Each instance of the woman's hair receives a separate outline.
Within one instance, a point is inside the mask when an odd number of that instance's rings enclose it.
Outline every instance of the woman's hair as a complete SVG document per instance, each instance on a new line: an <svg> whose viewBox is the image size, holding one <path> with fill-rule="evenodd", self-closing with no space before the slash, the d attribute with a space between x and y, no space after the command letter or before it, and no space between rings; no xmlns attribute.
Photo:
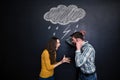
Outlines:
<svg viewBox="0 0 120 80"><path fill-rule="evenodd" d="M56 63L56 48L57 40L58 38L54 36L48 41L47 45L47 49L49 53L50 56L49 56L51 63L52 64Z"/></svg>

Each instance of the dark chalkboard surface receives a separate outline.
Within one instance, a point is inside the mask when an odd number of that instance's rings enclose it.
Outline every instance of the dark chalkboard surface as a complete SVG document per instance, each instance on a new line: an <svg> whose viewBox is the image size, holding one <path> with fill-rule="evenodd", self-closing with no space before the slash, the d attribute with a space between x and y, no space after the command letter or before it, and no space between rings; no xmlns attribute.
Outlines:
<svg viewBox="0 0 120 80"><path fill-rule="evenodd" d="M74 47L68 45L65 41L70 35L71 34L76 31L85 30L86 34L85 38L93 45L96 50L96 66L98 78L98 80L112 80L110 79L118 80L119 76L118 75L118 68L119 70L118 62L120 54L119 55L120 46L119 48L120 42L119 44L120 39L118 35L120 31L119 26L120 28L119 22L120 18L119 17L120 12L119 8L120 2L116 0L91 0L93 1L87 0L42 0L11 0L9 1L3 1L2 4L2 25L3 29L2 30L4 37L2 38L3 42L2 41L3 45L1 61L3 78L6 80L7 79L18 80L38 80L40 69L40 56L46 44L50 37L54 35L60 38L61 42L61 44L60 48L57 52L57 61L61 60L64 54L65 55L71 58L71 60L72 60L70 64L64 63L66 64L61 65L55 69L55 76L56 80L77 80L78 74L78 68L75 67L74 56ZM76 8L80 8L84 9L85 13L86 14L82 13L80 14L84 17L80 18L80 16L77 21L70 22L65 24L63 21L64 24L54 23L51 22L44 19L44 15L52 8L56 8L60 5L63 5L67 7L71 5L74 5L78 7Z"/></svg>

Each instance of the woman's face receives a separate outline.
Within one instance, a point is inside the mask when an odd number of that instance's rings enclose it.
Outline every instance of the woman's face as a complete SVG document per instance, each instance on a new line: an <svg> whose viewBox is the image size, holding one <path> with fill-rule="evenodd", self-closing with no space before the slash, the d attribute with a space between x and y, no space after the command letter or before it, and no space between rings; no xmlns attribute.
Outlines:
<svg viewBox="0 0 120 80"><path fill-rule="evenodd" d="M60 40L58 39L57 38L56 49L57 50L59 48L60 44Z"/></svg>

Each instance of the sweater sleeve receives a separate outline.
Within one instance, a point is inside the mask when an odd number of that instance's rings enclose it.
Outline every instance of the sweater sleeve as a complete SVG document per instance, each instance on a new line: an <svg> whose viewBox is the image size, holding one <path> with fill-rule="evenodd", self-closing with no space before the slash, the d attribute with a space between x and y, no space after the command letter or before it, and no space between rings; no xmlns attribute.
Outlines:
<svg viewBox="0 0 120 80"><path fill-rule="evenodd" d="M76 51L75 54L76 52L75 57L76 66L79 67L83 65L86 61L90 54L92 50L92 48L88 47L86 47L83 52L82 54L81 51Z"/></svg>
<svg viewBox="0 0 120 80"><path fill-rule="evenodd" d="M51 64L48 51L46 49L44 52L44 59L43 57L45 64L46 68L49 70L50 70L54 69L54 65L51 65Z"/></svg>

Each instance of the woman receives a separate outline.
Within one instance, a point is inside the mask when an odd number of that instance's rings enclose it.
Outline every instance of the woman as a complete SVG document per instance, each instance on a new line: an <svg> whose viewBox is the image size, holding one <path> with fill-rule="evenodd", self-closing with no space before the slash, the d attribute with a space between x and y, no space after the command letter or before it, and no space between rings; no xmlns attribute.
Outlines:
<svg viewBox="0 0 120 80"><path fill-rule="evenodd" d="M52 37L48 42L46 49L45 48L41 55L41 71L39 75L39 80L54 80L54 70L57 66L62 65L60 64L67 62L65 63L70 63L70 59L64 56L62 60L58 62L56 62L56 52L58 49L60 45L60 40L56 37Z"/></svg>

